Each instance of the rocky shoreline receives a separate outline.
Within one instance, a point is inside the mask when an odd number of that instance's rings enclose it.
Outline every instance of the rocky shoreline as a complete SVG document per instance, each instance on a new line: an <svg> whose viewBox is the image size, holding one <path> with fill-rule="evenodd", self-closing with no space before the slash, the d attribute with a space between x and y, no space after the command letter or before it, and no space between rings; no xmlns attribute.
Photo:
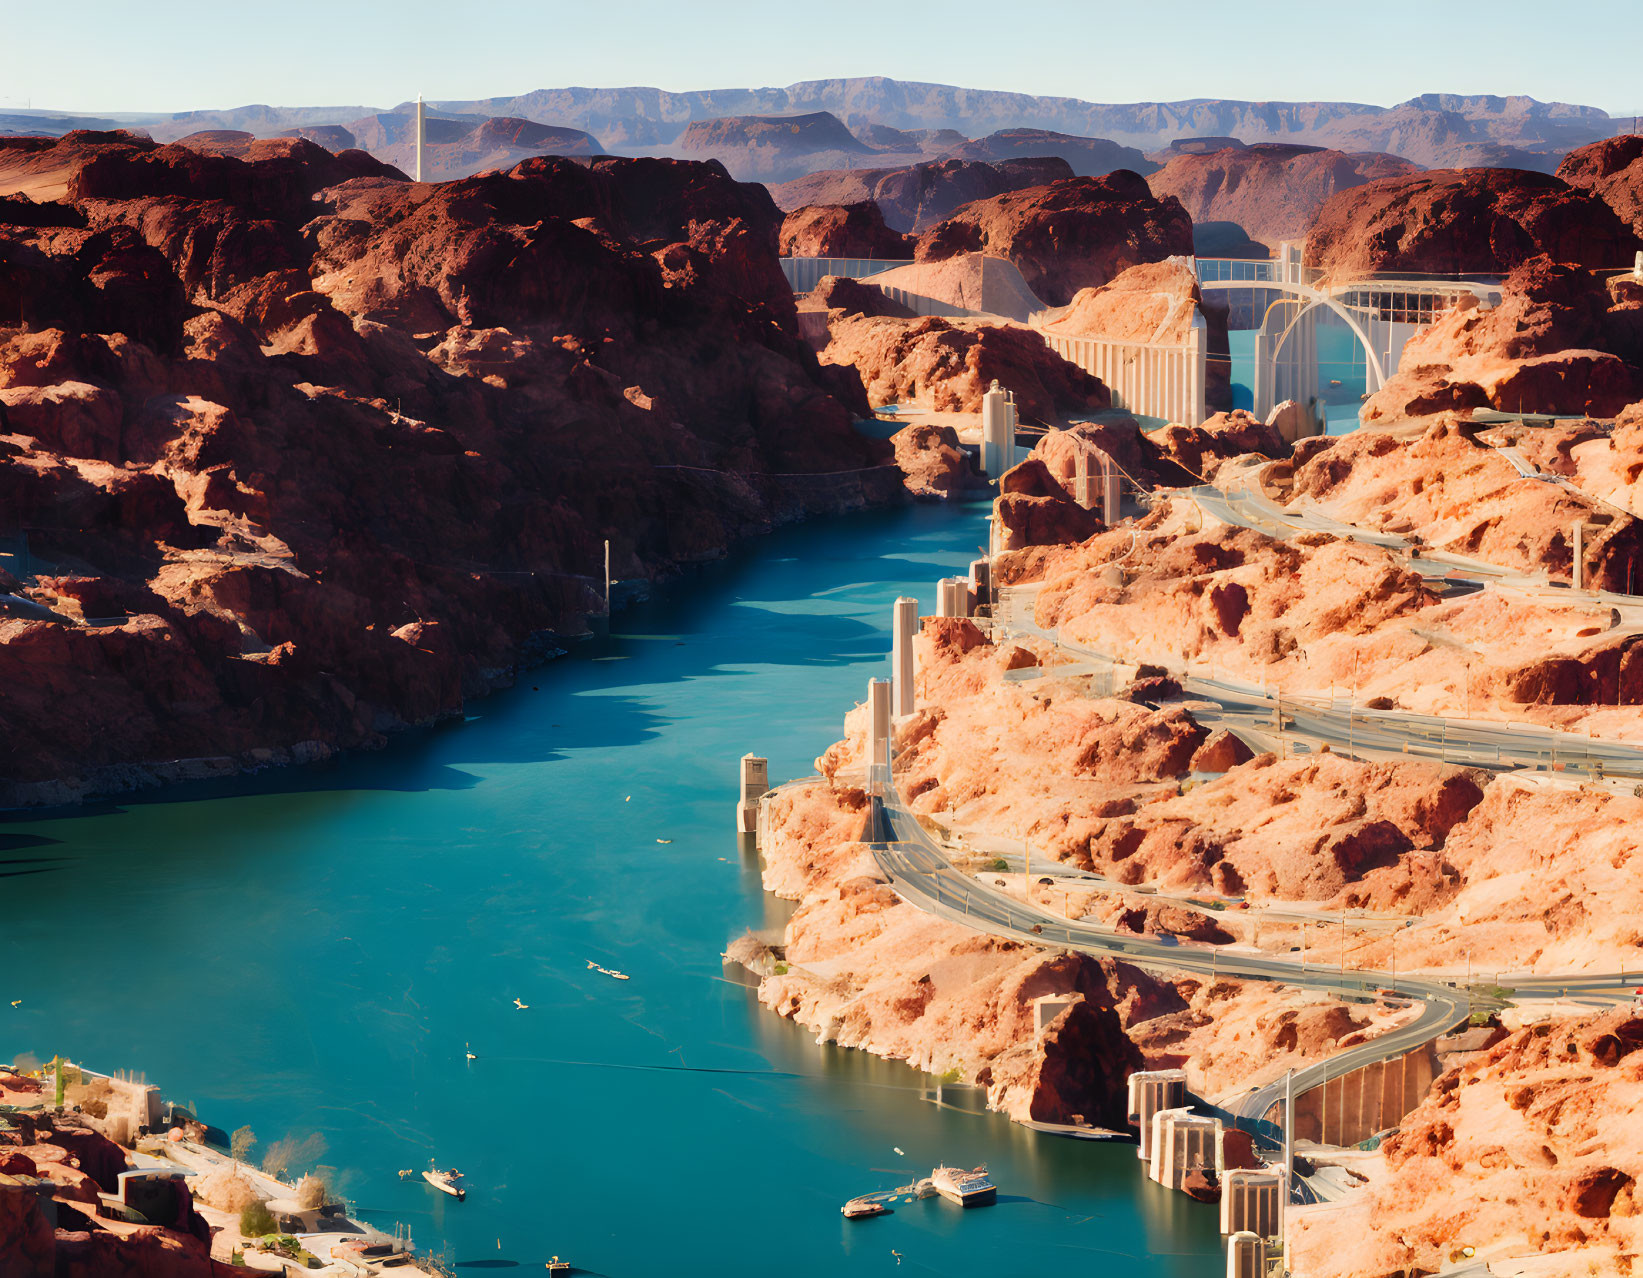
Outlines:
<svg viewBox="0 0 1643 1278"><path fill-rule="evenodd" d="M542 159L456 182L420 185L356 150L334 154L298 138L251 142L231 156L114 133L75 133L60 139L0 139L0 181L35 193L0 198L4 312L23 318L0 335L0 679L6 686L0 804L56 804L148 784L316 759L381 744L390 733L452 717L601 611L606 539L615 577L651 581L783 522L906 499L891 447L852 428L867 409L854 375L822 367L797 335L794 302L775 257L781 215L762 188L735 183L713 163Z"/></svg>

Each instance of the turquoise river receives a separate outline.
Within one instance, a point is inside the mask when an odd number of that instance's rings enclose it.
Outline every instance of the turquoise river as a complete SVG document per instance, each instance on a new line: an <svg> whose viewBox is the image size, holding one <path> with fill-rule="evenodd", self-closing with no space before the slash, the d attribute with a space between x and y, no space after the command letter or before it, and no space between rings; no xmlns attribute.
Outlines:
<svg viewBox="0 0 1643 1278"><path fill-rule="evenodd" d="M1038 1135L978 1109L971 1091L948 1089L938 1107L932 1079L903 1066L827 1045L761 1008L719 955L743 929L779 926L787 907L762 893L755 854L740 848L732 825L738 756L768 754L774 780L807 774L870 677L886 673L891 600L910 592L931 612L936 578L964 569L985 534L981 507L864 514L780 530L616 617L615 634L525 675L517 688L473 705L466 722L407 736L380 753L223 784L188 786L52 814L11 814L0 830L0 1057L62 1053L94 1068L139 1070L221 1129L250 1125L263 1141L319 1133L332 1180L366 1220L409 1226L418 1248L466 1271L540 1268L551 1252L602 1275L1206 1275L1223 1270L1214 1211L1143 1180L1133 1150ZM849 1196L902 1183L941 1161L988 1164L1001 1188L998 1206L966 1213L938 1199L898 1205L894 1216L847 1224L838 1209ZM461 1204L396 1173L435 1160L464 1170L471 1189ZM589 960L632 974L624 983L589 970Z"/></svg>

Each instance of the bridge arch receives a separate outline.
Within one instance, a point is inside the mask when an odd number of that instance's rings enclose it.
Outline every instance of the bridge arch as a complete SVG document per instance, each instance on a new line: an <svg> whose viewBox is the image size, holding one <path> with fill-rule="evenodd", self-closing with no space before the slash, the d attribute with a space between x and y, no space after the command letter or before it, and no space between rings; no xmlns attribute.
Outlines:
<svg viewBox="0 0 1643 1278"><path fill-rule="evenodd" d="M1198 258L1195 264L1203 293L1261 290L1278 296L1267 306L1255 338L1254 411L1264 418L1281 399L1309 400L1318 394L1316 323L1326 312L1340 320L1364 354L1365 390L1374 394L1396 371L1403 342L1444 308L1469 295L1487 306L1499 301L1499 284L1487 280L1455 277L1375 275L1327 283L1320 272L1303 267L1298 246L1282 244L1275 259L1261 260Z"/></svg>

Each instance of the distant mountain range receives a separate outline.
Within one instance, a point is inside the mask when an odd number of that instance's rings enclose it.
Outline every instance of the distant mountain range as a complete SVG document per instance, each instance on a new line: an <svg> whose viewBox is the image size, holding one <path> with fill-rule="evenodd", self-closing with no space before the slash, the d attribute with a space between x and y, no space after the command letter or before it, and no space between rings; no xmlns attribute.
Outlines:
<svg viewBox="0 0 1643 1278"><path fill-rule="evenodd" d="M1351 102L1264 102L1217 99L1117 104L871 77L801 82L787 87L673 92L651 87L542 89L521 95L429 103L430 116L451 122L444 132L467 134L490 120L525 121L562 131L533 136L511 127L523 149L571 145L580 153L719 155L741 177L781 180L809 170L962 154L970 141L1017 129L1062 135L1089 149L1091 139L1109 141L1112 155L1163 150L1183 138L1219 137L1323 146L1347 152L1390 152L1427 167L1502 166L1552 170L1566 151L1632 128L1631 117L1615 119L1599 108L1512 96L1425 94L1391 108ZM71 128L138 127L167 142L200 131L237 130L264 137L341 125L370 150L390 150L383 121L409 114L409 102L384 111L364 106L274 108L260 105L162 115L116 113L96 118L39 112L0 114L0 132L64 132ZM474 155L492 157L518 148L473 147Z"/></svg>

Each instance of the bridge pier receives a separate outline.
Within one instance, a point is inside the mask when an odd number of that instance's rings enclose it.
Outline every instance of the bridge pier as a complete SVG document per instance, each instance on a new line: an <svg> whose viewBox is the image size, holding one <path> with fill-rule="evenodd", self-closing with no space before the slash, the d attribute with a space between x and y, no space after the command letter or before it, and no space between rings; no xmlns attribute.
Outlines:
<svg viewBox="0 0 1643 1278"><path fill-rule="evenodd" d="M900 718L914 713L916 672L913 640L918 624L918 607L916 599L906 596L897 598L893 606L892 651L892 717Z"/></svg>
<svg viewBox="0 0 1643 1278"><path fill-rule="evenodd" d="M869 793L879 795L883 793L882 777L887 774L891 760L891 680L874 679L869 681L868 696L869 722Z"/></svg>
<svg viewBox="0 0 1643 1278"><path fill-rule="evenodd" d="M1226 1278L1266 1278L1267 1258L1265 1239L1253 1232L1239 1232L1231 1235L1228 1239Z"/></svg>
<svg viewBox="0 0 1643 1278"><path fill-rule="evenodd" d="M995 379L983 397L982 420L981 469L988 478L996 479L1012 466L1014 457L1017 412L1013 394L1000 388Z"/></svg>
<svg viewBox="0 0 1643 1278"><path fill-rule="evenodd" d="M756 833L760 798L768 791L769 762L767 758L749 754L743 756L740 762L740 795L737 810L737 833L742 834Z"/></svg>

